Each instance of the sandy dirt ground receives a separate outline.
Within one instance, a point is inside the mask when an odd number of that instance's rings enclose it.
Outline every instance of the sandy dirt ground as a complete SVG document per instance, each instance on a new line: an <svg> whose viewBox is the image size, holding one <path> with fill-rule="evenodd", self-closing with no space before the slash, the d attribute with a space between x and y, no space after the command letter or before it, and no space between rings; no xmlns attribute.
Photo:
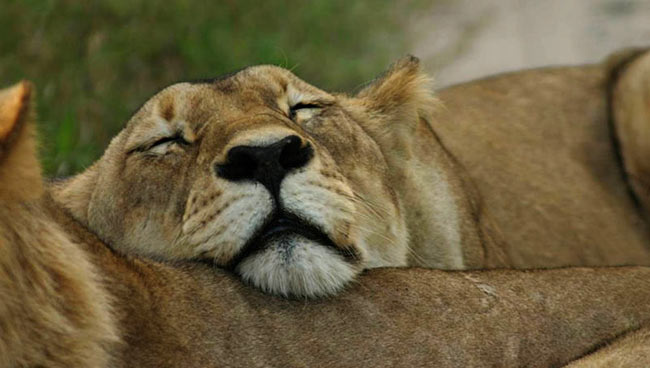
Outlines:
<svg viewBox="0 0 650 368"><path fill-rule="evenodd" d="M411 24L416 40L413 53L423 59L429 71L435 75L439 87L504 71L549 65L576 64L598 61L615 50L630 46L650 46L650 0L442 0Z"/></svg>

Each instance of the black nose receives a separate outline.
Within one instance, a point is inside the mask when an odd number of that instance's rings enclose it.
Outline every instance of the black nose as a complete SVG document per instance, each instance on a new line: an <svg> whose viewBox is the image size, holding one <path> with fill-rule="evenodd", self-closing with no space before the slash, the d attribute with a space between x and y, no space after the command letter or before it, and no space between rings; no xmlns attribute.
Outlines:
<svg viewBox="0 0 650 368"><path fill-rule="evenodd" d="M304 143L300 137L291 135L269 145L263 146L235 146L228 151L225 163L216 165L216 172L218 176L231 181L252 180L263 184L274 196L278 195L281 182L290 171L304 166L313 158L313 149L309 143Z"/></svg>

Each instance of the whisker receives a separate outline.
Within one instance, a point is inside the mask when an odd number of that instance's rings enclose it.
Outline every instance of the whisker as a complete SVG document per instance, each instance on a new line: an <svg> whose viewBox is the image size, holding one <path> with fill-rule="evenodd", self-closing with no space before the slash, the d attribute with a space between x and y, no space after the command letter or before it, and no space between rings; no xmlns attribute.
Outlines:
<svg viewBox="0 0 650 368"><path fill-rule="evenodd" d="M314 181L309 181L309 184L318 187L327 191L332 194L337 195L352 201L353 203L357 203L365 207L379 217L382 217L391 213L389 211L381 206L368 200L358 193L351 189L352 194L345 193L344 191L338 190L333 189L332 186L322 185L324 184ZM343 181L336 179L332 179L335 181L343 185L346 185Z"/></svg>
<svg viewBox="0 0 650 368"><path fill-rule="evenodd" d="M391 212L389 210L382 206L367 199L357 192L353 191L354 200L355 199L362 203L371 209L379 215L379 216L390 215Z"/></svg>
<svg viewBox="0 0 650 368"><path fill-rule="evenodd" d="M387 241L390 245L396 247L397 245L395 242L395 240L382 233L372 229L364 227L360 225L357 225L357 229L371 234L376 235Z"/></svg>
<svg viewBox="0 0 650 368"><path fill-rule="evenodd" d="M414 260L419 263L420 266L424 266L425 267L427 266L427 262L414 250L409 246L407 246L407 250L409 254L413 257Z"/></svg>
<svg viewBox="0 0 650 368"><path fill-rule="evenodd" d="M191 229L191 230L183 234L189 237L194 235L200 230L210 223L218 222L220 217L224 214L226 210L236 203L250 196L249 194L241 194L230 199L220 206L216 207L210 206L206 207L209 212L205 213L202 213L204 219L207 219L207 221L198 221ZM181 226L184 227L190 220L195 218L198 214L198 211L195 215L189 216L186 220L182 222Z"/></svg>
<svg viewBox="0 0 650 368"><path fill-rule="evenodd" d="M379 212L368 203L356 197L352 196L342 193L335 193L340 196L341 196L354 203L359 205L364 208L369 212L379 218L383 218L385 216Z"/></svg>
<svg viewBox="0 0 650 368"><path fill-rule="evenodd" d="M397 247L396 241L393 239L382 233L372 229L359 225L357 225L357 230L362 231L379 236L381 238L387 241L389 245L393 247ZM429 263L420 255L407 244L407 248L406 249L409 255L409 258L411 258L417 262L422 266L425 266Z"/></svg>

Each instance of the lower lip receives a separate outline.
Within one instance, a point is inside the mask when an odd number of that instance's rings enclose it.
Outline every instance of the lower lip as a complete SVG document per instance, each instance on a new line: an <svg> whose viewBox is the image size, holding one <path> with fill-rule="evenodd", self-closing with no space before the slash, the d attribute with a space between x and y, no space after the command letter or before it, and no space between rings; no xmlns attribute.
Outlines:
<svg viewBox="0 0 650 368"><path fill-rule="evenodd" d="M263 232L257 236L253 241L243 249L241 253L234 257L226 267L234 269L242 260L261 250L263 250L270 241L281 236L299 236L310 240L322 246L330 247L334 249L351 262L356 263L359 259L357 252L341 250L323 233L305 226L301 226L301 224L286 218L277 218L265 226Z"/></svg>

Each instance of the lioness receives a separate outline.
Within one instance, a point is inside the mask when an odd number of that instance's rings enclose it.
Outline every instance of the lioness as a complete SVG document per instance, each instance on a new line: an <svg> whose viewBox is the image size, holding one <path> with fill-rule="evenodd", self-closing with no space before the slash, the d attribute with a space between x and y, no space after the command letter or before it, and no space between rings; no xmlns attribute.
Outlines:
<svg viewBox="0 0 650 368"><path fill-rule="evenodd" d="M580 100L607 81L599 73L541 71L522 77L517 74L442 91L437 101L429 87L429 78L420 71L418 59L410 57L400 61L354 96L328 93L310 85L280 67L254 66L214 80L175 84L158 93L135 114L98 162L81 174L51 186L54 198L116 250L170 260L205 260L233 270L245 280L272 294L316 297L334 294L365 268L412 265L448 269L557 267L571 265L650 264L648 228L625 180L606 115L581 120L586 111L572 104L555 113L553 106L557 87L568 81L585 86L568 97ZM530 107L542 104L550 107L538 114ZM515 95L514 103L504 106Z"/></svg>
<svg viewBox="0 0 650 368"><path fill-rule="evenodd" d="M448 272L418 269L395 269L371 270L339 297L307 303L262 295L221 271L199 264L168 264L116 254L43 194L35 158L26 104L29 100L29 87L22 85L0 94L0 296L0 366L35 366L58 367L110 365L148 367L179 366L207 367L226 366L504 366L556 366L574 360L619 336L626 336L602 352L586 358L583 364L609 366L629 354L636 354L634 363L648 364L637 354L647 352L647 332L630 333L650 321L650 269L639 267L529 271ZM650 74L650 66L639 61L634 63L614 89L574 83L573 77L608 78L607 68L595 67L548 70L554 75L568 74L566 81L555 86L555 91L576 92L565 98L555 95L558 111L578 102L586 113L577 118L580 123L603 116L607 91L614 91L614 111L634 119L628 123L642 121L648 88L639 88L636 82ZM520 80L538 79L540 72L519 72ZM502 99L502 106L506 107L515 100ZM545 105L536 105L534 111L546 111ZM478 84L497 83L506 76Z"/></svg>

